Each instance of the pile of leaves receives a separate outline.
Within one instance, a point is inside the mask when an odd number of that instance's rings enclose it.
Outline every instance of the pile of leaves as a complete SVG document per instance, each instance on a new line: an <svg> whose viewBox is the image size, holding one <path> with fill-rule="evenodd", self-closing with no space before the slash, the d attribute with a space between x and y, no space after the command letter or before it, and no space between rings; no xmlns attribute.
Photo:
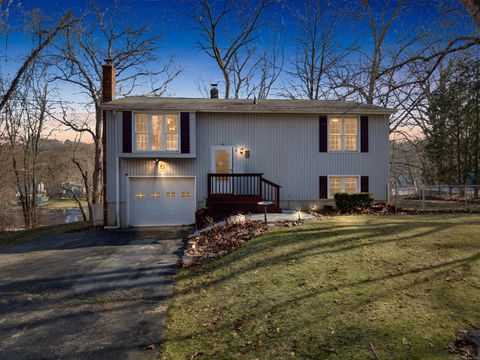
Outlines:
<svg viewBox="0 0 480 360"><path fill-rule="evenodd" d="M240 247L247 241L265 232L270 227L262 222L258 221L245 221L241 222L228 222L222 226L217 224L202 232L197 235L190 235L188 239L188 245L184 256L182 260L183 267L188 267L199 263L206 259L211 259L223 256L228 253Z"/></svg>
<svg viewBox="0 0 480 360"><path fill-rule="evenodd" d="M383 203L374 203L368 208L357 208L351 209L347 212L350 214L366 215L370 214L377 215L386 215L393 214L397 213L395 206L389 204ZM325 209L311 210L309 213L313 215L339 215L343 213L336 208L331 207Z"/></svg>
<svg viewBox="0 0 480 360"><path fill-rule="evenodd" d="M458 331L456 335L456 340L449 343L447 347L449 352L454 353L459 355L461 359L470 360L475 360L479 358L480 354L480 349L474 342L470 340L467 331Z"/></svg>

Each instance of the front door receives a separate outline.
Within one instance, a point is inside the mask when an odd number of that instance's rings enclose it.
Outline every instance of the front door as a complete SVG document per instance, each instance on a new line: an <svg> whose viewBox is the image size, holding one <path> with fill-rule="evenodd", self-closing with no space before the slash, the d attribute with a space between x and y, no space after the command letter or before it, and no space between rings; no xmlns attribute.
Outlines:
<svg viewBox="0 0 480 360"><path fill-rule="evenodd" d="M231 174L233 171L233 146L216 145L212 146L211 159L211 172L215 174ZM232 193L233 188L232 186L233 182L231 177L224 176L226 177L212 177L212 193L219 194Z"/></svg>

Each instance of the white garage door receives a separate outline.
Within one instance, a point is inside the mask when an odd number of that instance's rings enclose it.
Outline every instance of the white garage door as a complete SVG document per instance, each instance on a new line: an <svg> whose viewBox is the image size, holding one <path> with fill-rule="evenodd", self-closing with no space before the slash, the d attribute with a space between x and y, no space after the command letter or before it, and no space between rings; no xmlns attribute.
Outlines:
<svg viewBox="0 0 480 360"><path fill-rule="evenodd" d="M195 179L191 177L132 177L129 181L129 186L128 221L130 226L145 226L174 225L191 224L195 222L196 199L195 194Z"/></svg>

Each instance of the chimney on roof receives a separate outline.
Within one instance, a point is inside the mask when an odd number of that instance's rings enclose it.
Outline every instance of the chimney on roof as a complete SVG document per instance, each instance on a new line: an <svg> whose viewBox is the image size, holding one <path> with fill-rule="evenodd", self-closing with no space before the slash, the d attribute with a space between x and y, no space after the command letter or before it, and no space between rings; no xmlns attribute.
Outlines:
<svg viewBox="0 0 480 360"><path fill-rule="evenodd" d="M105 63L102 67L102 95L101 102L103 103L111 101L115 99L116 78L116 74L115 69L112 64L112 59L104 59Z"/></svg>
<svg viewBox="0 0 480 360"><path fill-rule="evenodd" d="M218 99L218 93L217 84L211 84L210 94L210 98L213 99Z"/></svg>

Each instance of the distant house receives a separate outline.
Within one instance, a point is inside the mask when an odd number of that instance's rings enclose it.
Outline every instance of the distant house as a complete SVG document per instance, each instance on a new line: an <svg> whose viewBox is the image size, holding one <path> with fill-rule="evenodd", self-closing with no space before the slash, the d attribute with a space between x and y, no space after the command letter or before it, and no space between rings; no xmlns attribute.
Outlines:
<svg viewBox="0 0 480 360"><path fill-rule="evenodd" d="M211 99L147 97L129 97L115 99L115 70L108 62L104 67L103 93L105 121L105 220L106 225L143 226L189 224L194 222L196 209L207 206L210 213L221 214L256 211L258 200L272 200L270 211L321 206L330 202L336 192L371 192L376 200L386 200L389 177L389 117L395 110L348 101L266 100L219 100L217 87L211 87Z"/></svg>

